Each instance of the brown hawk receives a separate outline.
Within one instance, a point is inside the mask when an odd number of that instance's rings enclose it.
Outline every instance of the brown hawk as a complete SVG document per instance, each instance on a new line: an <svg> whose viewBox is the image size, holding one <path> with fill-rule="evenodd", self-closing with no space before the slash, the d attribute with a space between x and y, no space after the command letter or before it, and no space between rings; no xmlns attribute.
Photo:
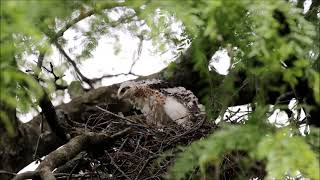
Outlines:
<svg viewBox="0 0 320 180"><path fill-rule="evenodd" d="M171 124L176 124L180 125L184 128L189 129L193 125L194 117L202 113L201 112L199 107L198 100L191 91L189 91L182 87L168 88L152 88L157 84L162 83L158 80L146 81L141 81L137 82L133 81L129 81L122 83L118 91L117 95L119 99L125 100L130 102L134 107L142 112L146 118L146 122L150 125L154 125L158 127L163 127L167 126Z"/></svg>

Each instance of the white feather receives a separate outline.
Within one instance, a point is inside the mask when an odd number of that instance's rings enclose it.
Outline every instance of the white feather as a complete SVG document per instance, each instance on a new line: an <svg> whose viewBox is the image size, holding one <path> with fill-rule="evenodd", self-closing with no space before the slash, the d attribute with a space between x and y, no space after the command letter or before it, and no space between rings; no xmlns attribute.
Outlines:
<svg viewBox="0 0 320 180"><path fill-rule="evenodd" d="M176 98L171 97L167 97L164 105L164 109L166 114L174 121L179 124L185 124L188 119L188 113L189 115L187 108L182 104L175 99Z"/></svg>

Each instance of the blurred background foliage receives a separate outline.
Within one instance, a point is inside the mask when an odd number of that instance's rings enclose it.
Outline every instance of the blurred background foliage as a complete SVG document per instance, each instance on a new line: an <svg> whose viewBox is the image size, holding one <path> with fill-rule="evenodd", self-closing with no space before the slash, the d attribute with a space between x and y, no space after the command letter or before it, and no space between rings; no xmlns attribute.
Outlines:
<svg viewBox="0 0 320 180"><path fill-rule="evenodd" d="M72 1L66 0L44 1L5 1L1 2L1 26L0 85L1 120L9 134L13 134L12 120L5 110L9 108L28 113L31 107L35 107L45 91L52 93L56 90L53 84L54 77L48 76L35 62L31 63L26 60L31 55L38 57L43 53L49 54L56 42L63 46L68 42L63 37L63 33L72 26L76 27L74 19L80 20L95 14L89 21L89 29L83 33L85 45L82 52L75 57L77 63L92 56L92 51L97 47L99 38L105 35L113 37L114 28L129 30L134 35L140 38L152 40L159 51L164 51L169 48L175 48L178 61L171 64L168 69L168 78L175 74L169 71L178 71L179 57L186 53L186 46L191 50L193 70L200 75L199 84L204 84L199 95L205 104L209 118L213 119L224 113L232 98L240 96L235 85L240 71L245 74L247 83L251 84L254 91L254 109L245 124L233 126L225 124L219 130L208 137L193 143L182 152L172 167L168 176L169 179L183 179L196 169L198 176L209 177L213 171L217 179L223 173L224 159L233 152L242 152L238 179L252 177L255 163L262 162L266 164L265 169L268 179L282 179L300 175L319 180L319 129L313 128L306 137L296 132L298 127L291 126L276 128L266 120L270 110L267 100L269 91L284 94L299 85L301 79L307 82L312 91L312 97L316 103L320 104L319 83L319 6L304 15L297 3L280 0L259 1L255 0L228 1L224 0L213 0L181 1L177 0L159 1L142 0L132 1ZM215 52L221 48L226 49L232 64L228 74L218 86L214 83L218 76L208 68L209 61ZM61 75L72 66L65 62L62 67L56 67L56 71ZM113 11L121 12L120 18L114 20L107 14ZM300 106L308 112L308 108L315 108L301 102ZM178 34L171 26L177 25L183 32ZM115 44L116 51L122 49ZM43 64L49 64L45 58ZM279 80L284 83L273 83ZM29 71L24 73L21 69ZM276 103L273 110L277 108Z"/></svg>

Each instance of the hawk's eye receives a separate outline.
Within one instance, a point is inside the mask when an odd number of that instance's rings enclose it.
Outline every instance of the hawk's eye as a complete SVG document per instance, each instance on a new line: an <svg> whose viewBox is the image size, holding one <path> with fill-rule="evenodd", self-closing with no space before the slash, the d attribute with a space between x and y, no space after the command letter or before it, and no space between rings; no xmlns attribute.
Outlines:
<svg viewBox="0 0 320 180"><path fill-rule="evenodd" d="M130 87L125 87L121 89L120 93L122 94L126 92Z"/></svg>

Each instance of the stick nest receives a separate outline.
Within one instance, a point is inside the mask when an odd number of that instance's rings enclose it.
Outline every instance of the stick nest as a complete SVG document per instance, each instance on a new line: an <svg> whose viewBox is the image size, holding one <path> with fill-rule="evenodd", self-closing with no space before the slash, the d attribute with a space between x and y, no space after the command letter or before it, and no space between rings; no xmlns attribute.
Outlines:
<svg viewBox="0 0 320 180"><path fill-rule="evenodd" d="M86 131L101 132L108 134L113 134L131 126L132 131L125 136L117 139L108 145L103 147L96 147L90 152L83 152L80 157L74 158L74 162L65 167L58 168L57 172L61 173L61 179L66 178L67 173L69 177L85 179L163 179L174 161L177 154L182 151L183 147L211 133L216 127L213 123L209 122L203 118L199 118L193 128L186 130L177 125L160 129L143 124L145 118L141 115L126 116L128 117L116 115L111 112L105 111L91 114L86 123L69 122L69 128L72 128L74 132Z"/></svg>

